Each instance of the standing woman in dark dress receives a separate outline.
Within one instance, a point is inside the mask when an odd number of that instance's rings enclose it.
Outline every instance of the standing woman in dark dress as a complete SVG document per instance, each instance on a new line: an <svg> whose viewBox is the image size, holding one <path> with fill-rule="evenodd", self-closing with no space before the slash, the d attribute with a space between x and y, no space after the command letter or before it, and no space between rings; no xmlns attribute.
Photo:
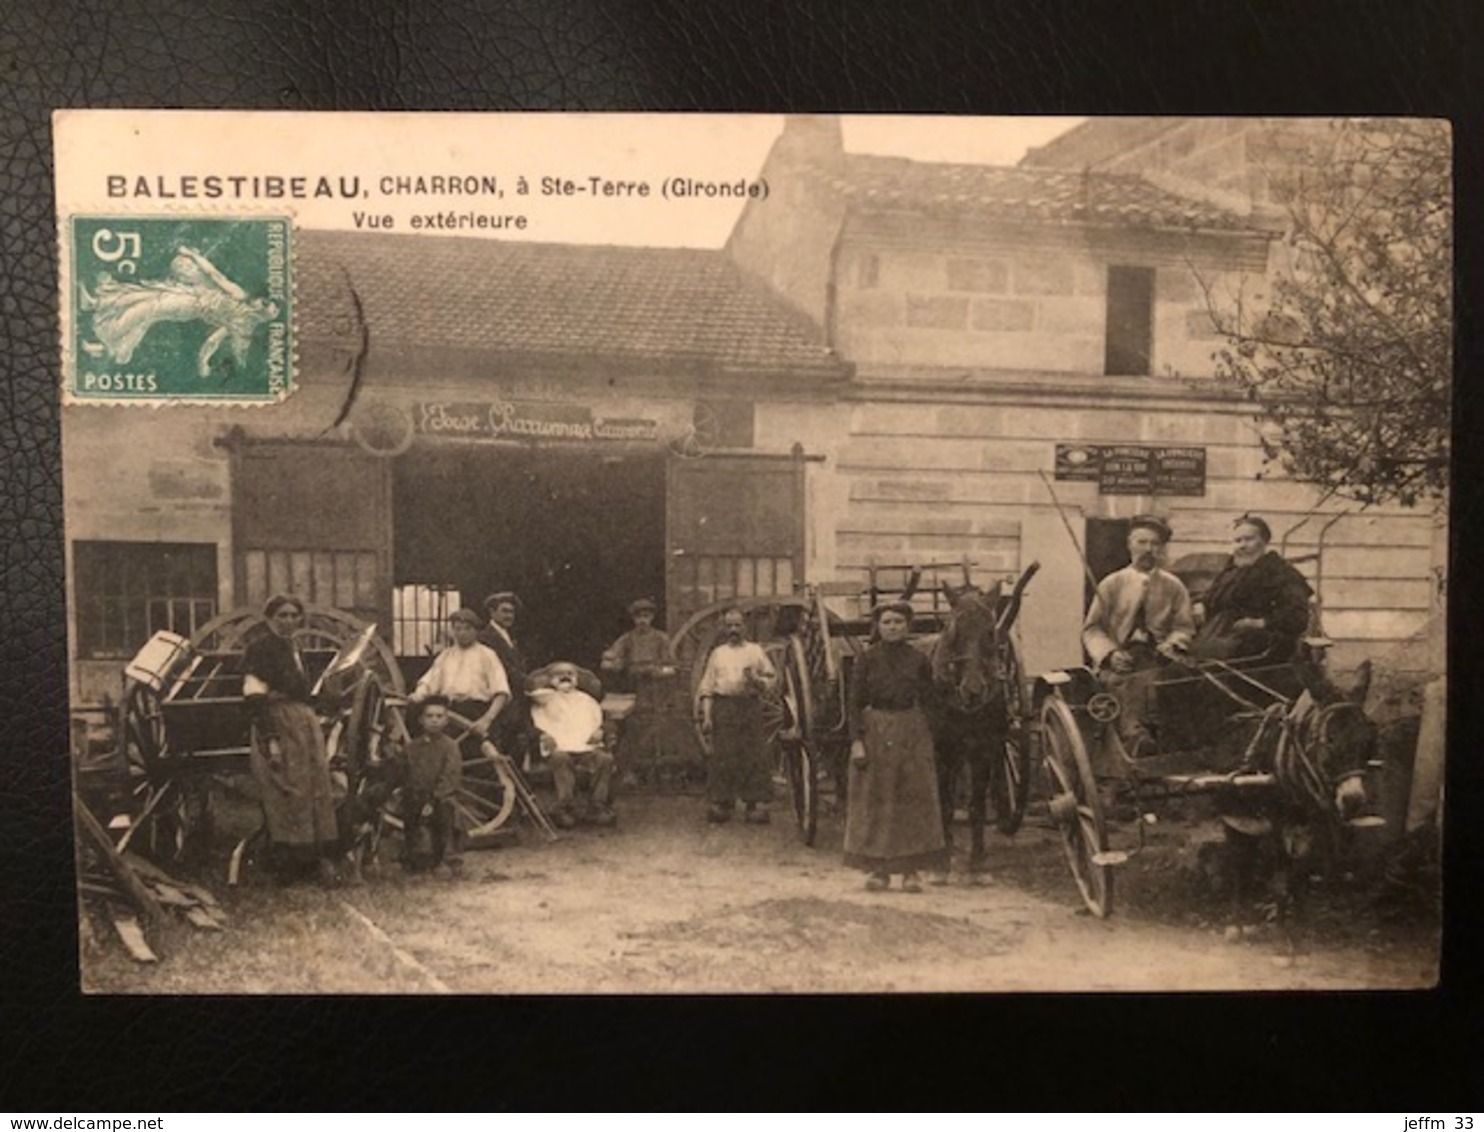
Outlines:
<svg viewBox="0 0 1484 1132"><path fill-rule="evenodd" d="M339 842L324 738L312 704L311 686L294 635L304 619L304 606L298 598L278 594L267 601L264 611L271 633L249 644L244 655L244 700L252 725L250 766L261 793L271 860L282 877L315 865L322 883L333 884L338 880L334 863Z"/></svg>
<svg viewBox="0 0 1484 1132"><path fill-rule="evenodd" d="M873 613L879 638L857 661L852 676L849 711L852 736L845 838L845 864L868 872L866 887L874 892L888 888L892 874L901 874L904 891L921 892L919 870L947 868L947 857L940 811L933 744L926 713L933 694L931 661L907 641L912 610L906 601L880 605Z"/></svg>

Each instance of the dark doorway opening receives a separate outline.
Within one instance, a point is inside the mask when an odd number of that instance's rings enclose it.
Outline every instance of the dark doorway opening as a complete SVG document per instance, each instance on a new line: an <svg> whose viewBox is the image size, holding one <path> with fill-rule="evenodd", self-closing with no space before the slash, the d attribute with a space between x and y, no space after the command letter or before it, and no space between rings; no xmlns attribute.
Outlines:
<svg viewBox="0 0 1484 1132"><path fill-rule="evenodd" d="M1130 519L1088 518L1086 522L1084 546L1092 576L1100 581L1109 574L1128 565L1131 561L1127 545ZM1085 582L1084 609L1091 605L1093 594L1093 585L1090 578Z"/></svg>
<svg viewBox="0 0 1484 1132"><path fill-rule="evenodd" d="M482 616L484 596L498 590L514 590L525 604L514 633L533 666L563 658L596 669L603 650L627 627L626 605L637 596L664 597L665 466L662 454L612 456L590 452L496 448L452 447L411 454L396 461L393 478L394 584L451 587Z"/></svg>

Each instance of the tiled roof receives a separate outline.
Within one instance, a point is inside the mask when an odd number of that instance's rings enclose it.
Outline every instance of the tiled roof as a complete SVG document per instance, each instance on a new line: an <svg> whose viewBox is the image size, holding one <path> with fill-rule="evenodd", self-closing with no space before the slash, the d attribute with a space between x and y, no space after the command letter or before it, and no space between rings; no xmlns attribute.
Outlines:
<svg viewBox="0 0 1484 1132"><path fill-rule="evenodd" d="M298 285L301 338L345 337L345 279L352 281L374 343L572 357L598 357L665 368L710 367L764 373L844 374L846 366L827 349L820 330L758 283L746 278L722 250L548 244L371 233L304 231L298 237Z"/></svg>
<svg viewBox="0 0 1484 1132"><path fill-rule="evenodd" d="M1160 189L1137 175L1098 173L1050 169L917 162L904 158L846 154L843 176L835 186L857 205L919 211L971 211L1031 222L1166 229L1248 231L1251 225L1233 212Z"/></svg>

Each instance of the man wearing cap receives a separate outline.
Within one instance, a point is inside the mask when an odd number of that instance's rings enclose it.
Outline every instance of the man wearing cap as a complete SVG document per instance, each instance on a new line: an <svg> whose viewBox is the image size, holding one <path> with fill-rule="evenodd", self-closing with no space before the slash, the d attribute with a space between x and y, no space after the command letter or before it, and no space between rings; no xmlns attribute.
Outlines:
<svg viewBox="0 0 1484 1132"><path fill-rule="evenodd" d="M1195 607L1196 619L1202 624L1190 651L1201 659L1259 658L1270 663L1291 660L1308 625L1311 588L1301 573L1269 547L1272 531L1264 519L1248 514L1234 520L1233 555Z"/></svg>
<svg viewBox="0 0 1484 1132"><path fill-rule="evenodd" d="M1182 581L1158 565L1172 533L1168 525L1156 516L1140 515L1131 520L1128 541L1131 564L1106 576L1098 585L1084 623L1083 643L1098 677L1119 699L1121 709L1118 721L1119 733L1130 756L1136 757L1154 754L1157 726L1154 686L1159 667L1183 656L1195 632L1191 599Z"/></svg>
<svg viewBox="0 0 1484 1132"><path fill-rule="evenodd" d="M430 668L418 682L409 700L418 703L433 695L447 697L451 711L471 721L472 728L463 745L467 757L471 757L511 697L511 688L505 669L496 653L477 640L481 619L472 609L463 608L450 616L450 626L455 643L438 654Z"/></svg>
<svg viewBox="0 0 1484 1132"><path fill-rule="evenodd" d="M524 687L529 668L527 661L513 635L513 628L522 604L518 596L512 591L498 591L485 598L485 607L489 615L489 625L479 634L479 641L493 650L502 663L511 687L518 690ZM523 698L517 695L500 716L494 729L493 740L500 752L516 758L524 751L529 730L529 709Z"/></svg>
<svg viewBox="0 0 1484 1132"><path fill-rule="evenodd" d="M764 737L761 696L777 684L777 673L762 646L746 639L745 617L740 609L733 607L723 613L722 638L708 656L698 690L701 714L701 730L711 746L708 773L709 821L716 823L728 822L739 799L746 805L744 821L767 824L772 785Z"/></svg>
<svg viewBox="0 0 1484 1132"><path fill-rule="evenodd" d="M657 727L676 669L676 662L668 636L653 625L657 605L650 598L640 598L627 607L634 627L621 636L602 654L602 670L627 679L635 696L633 709L623 723L622 752L626 766L631 766L636 757L656 757L659 735Z"/></svg>

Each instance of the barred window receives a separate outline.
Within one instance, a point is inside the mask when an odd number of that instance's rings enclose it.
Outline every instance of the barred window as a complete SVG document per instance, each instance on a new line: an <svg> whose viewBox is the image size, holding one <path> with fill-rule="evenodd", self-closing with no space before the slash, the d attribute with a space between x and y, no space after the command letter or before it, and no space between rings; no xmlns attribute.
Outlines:
<svg viewBox="0 0 1484 1132"><path fill-rule="evenodd" d="M405 584L395 587L393 598L393 650L398 657L430 657L445 645L449 632L448 622L451 615L463 606L459 589L450 585Z"/></svg>
<svg viewBox="0 0 1484 1132"><path fill-rule="evenodd" d="M167 630L189 637L217 613L217 546L211 544L144 543L105 541L78 541L73 543L73 569L79 655L86 658L131 657L156 631Z"/></svg>

